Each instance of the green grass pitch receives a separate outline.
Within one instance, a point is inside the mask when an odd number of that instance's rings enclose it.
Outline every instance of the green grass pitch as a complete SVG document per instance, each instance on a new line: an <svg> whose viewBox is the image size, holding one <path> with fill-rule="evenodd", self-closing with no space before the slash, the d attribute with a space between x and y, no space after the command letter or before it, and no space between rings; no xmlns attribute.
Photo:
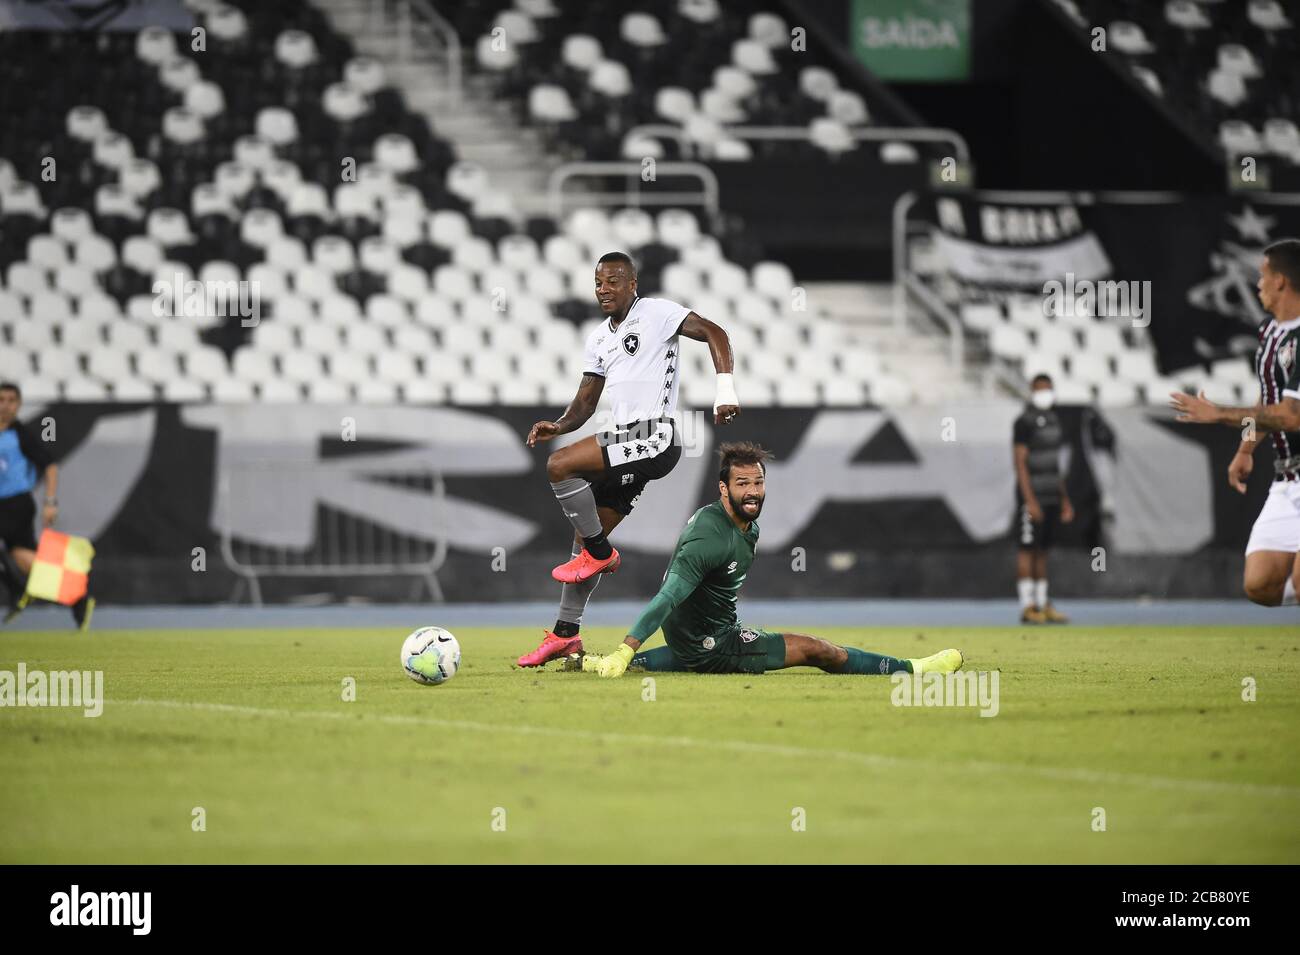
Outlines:
<svg viewBox="0 0 1300 955"><path fill-rule="evenodd" d="M983 719L975 709L895 707L886 677L833 677L810 669L752 676L658 675L649 702L639 673L609 682L587 674L511 670L512 657L536 644L538 630L459 630L464 656L459 676L441 687L420 687L401 674L397 658L404 631L170 631L0 634L0 669L102 669L107 703L99 719L68 709L0 708L0 862L759 862L1300 863L1300 631L1278 628L1028 628L824 630L830 639L911 658L958 645L974 670L1000 670L1000 713ZM612 650L620 634L598 629L586 634L589 649ZM1246 676L1257 681L1256 702L1241 699ZM356 680L356 701L342 700L347 677ZM206 831L193 831L194 808L203 808ZM1105 811L1105 831L1093 831L1098 806Z"/></svg>

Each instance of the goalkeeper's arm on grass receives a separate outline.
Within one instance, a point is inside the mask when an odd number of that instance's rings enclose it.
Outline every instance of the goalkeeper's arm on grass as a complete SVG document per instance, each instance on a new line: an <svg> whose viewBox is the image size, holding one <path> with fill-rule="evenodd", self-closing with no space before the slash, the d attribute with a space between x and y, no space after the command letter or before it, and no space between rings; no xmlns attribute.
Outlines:
<svg viewBox="0 0 1300 955"><path fill-rule="evenodd" d="M670 569L660 589L634 624L622 644L610 655L595 658L584 665L584 670L593 670L603 677L617 677L622 676L642 643L654 634L676 607L692 594L698 582L689 580Z"/></svg>

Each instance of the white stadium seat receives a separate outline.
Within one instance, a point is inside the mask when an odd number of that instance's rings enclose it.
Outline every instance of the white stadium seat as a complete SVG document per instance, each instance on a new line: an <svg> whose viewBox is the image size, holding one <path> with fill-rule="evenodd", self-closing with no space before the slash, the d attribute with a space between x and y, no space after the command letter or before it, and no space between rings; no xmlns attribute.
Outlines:
<svg viewBox="0 0 1300 955"><path fill-rule="evenodd" d="M63 397L68 401L95 402L108 400L111 396L107 383L105 382L85 377L77 377L64 381L62 388Z"/></svg>
<svg viewBox="0 0 1300 955"><path fill-rule="evenodd" d="M292 404L300 402L303 397L303 390L301 385L278 378L274 378L257 382L255 386L258 398L262 403Z"/></svg>
<svg viewBox="0 0 1300 955"><path fill-rule="evenodd" d="M967 327L978 331L989 332L995 327L1003 322L1003 317L1000 309L996 305L978 304L969 304L961 306L961 315L963 324Z"/></svg>
<svg viewBox="0 0 1300 955"><path fill-rule="evenodd" d="M356 400L368 404L393 404L398 398L398 387L395 382L378 381L372 377L365 381L356 383Z"/></svg>
<svg viewBox="0 0 1300 955"><path fill-rule="evenodd" d="M1079 349L1079 343L1077 338L1069 329L1053 324L1040 325L1035 331L1036 350L1045 353L1066 356L1073 354Z"/></svg>
<svg viewBox="0 0 1300 955"><path fill-rule="evenodd" d="M10 332L10 343L13 347L36 351L55 347L56 343L54 332L58 326L48 322L28 320L13 323L9 326Z"/></svg>
<svg viewBox="0 0 1300 955"><path fill-rule="evenodd" d="M330 373L335 379L351 384L355 384L370 380L373 374L370 357L351 350L344 350L326 357Z"/></svg>
<svg viewBox="0 0 1300 955"><path fill-rule="evenodd" d="M381 326L361 322L350 324L342 327L346 349L351 352L364 355L373 355L388 349L389 343L384 330Z"/></svg>
<svg viewBox="0 0 1300 955"><path fill-rule="evenodd" d="M162 399L169 402L186 403L207 401L209 396L209 390L205 385L195 380L186 378L174 378L163 382L160 385Z"/></svg>
<svg viewBox="0 0 1300 955"><path fill-rule="evenodd" d="M1107 356L1086 350L1081 350L1069 356L1070 375L1075 379L1088 384L1100 384L1104 382L1114 380L1114 375Z"/></svg>
<svg viewBox="0 0 1300 955"><path fill-rule="evenodd" d="M820 403L821 396L819 390L818 383L810 380L791 377L776 380L775 385L776 401L778 405L799 407L814 406Z"/></svg>
<svg viewBox="0 0 1300 955"><path fill-rule="evenodd" d="M158 398L158 389L152 382L133 377L120 377L112 379L109 383L114 401L126 402L152 402Z"/></svg>
<svg viewBox="0 0 1300 955"><path fill-rule="evenodd" d="M254 383L274 378L277 374L274 365L274 354L251 347L245 347L235 352L233 359L231 371L235 377Z"/></svg>
<svg viewBox="0 0 1300 955"><path fill-rule="evenodd" d="M1129 350L1118 354L1115 358L1117 378L1140 385L1159 376L1152 353L1147 351Z"/></svg>
<svg viewBox="0 0 1300 955"><path fill-rule="evenodd" d="M1018 358L1029 350L1029 342L1027 334L1019 327L1011 325L999 325L993 329L990 335L990 347L993 353L1001 357Z"/></svg>
<svg viewBox="0 0 1300 955"><path fill-rule="evenodd" d="M822 396L825 403L832 406L847 407L859 406L865 403L866 393L861 383L847 379L837 378L831 378L821 381Z"/></svg>
<svg viewBox="0 0 1300 955"><path fill-rule="evenodd" d="M281 376L289 381L299 383L307 383L319 378L326 372L320 356L305 351L293 351L281 355L279 360Z"/></svg>
<svg viewBox="0 0 1300 955"><path fill-rule="evenodd" d="M54 380L76 377L82 374L81 362L79 354L66 350L51 350L35 354L39 375Z"/></svg>
<svg viewBox="0 0 1300 955"><path fill-rule="evenodd" d="M494 403L495 395L493 387L487 382L475 378L453 377L448 383L450 403L454 405L488 405Z"/></svg>
<svg viewBox="0 0 1300 955"><path fill-rule="evenodd" d="M212 385L231 378L230 368L224 354L221 350L209 345L200 345L199 347L184 354L183 358L188 376L196 380Z"/></svg>
<svg viewBox="0 0 1300 955"><path fill-rule="evenodd" d="M309 402L324 404L340 404L352 401L354 396L353 389L347 384L335 378L319 377L305 383L306 397Z"/></svg>
<svg viewBox="0 0 1300 955"><path fill-rule="evenodd" d="M243 403L255 400L255 390L252 382L241 379L225 378L211 384L210 389L213 400L218 402L229 403Z"/></svg>

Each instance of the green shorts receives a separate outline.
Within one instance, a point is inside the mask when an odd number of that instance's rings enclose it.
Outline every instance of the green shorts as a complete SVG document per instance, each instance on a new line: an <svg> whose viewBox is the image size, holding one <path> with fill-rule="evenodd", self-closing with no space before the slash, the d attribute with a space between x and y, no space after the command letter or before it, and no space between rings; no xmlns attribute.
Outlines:
<svg viewBox="0 0 1300 955"><path fill-rule="evenodd" d="M765 631L741 626L737 626L705 639L690 668L696 672L720 674L731 673L758 673L783 668L785 661L785 642L782 633Z"/></svg>

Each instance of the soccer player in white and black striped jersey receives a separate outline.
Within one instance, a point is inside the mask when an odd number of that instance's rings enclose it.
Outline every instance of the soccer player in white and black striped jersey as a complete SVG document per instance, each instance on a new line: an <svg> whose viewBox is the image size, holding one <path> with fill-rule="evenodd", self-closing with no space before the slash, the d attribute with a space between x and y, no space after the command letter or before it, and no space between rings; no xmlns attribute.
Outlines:
<svg viewBox="0 0 1300 955"><path fill-rule="evenodd" d="M1265 248L1257 286L1258 299L1272 318L1261 325L1254 363L1262 392L1258 405L1238 408L1219 406L1201 395L1172 394L1171 405L1180 412L1177 421L1228 426L1243 431L1243 440L1227 471L1230 486L1244 494L1254 463L1254 450L1267 437L1275 452L1273 484L1247 543L1243 584L1246 595L1253 602L1266 606L1295 605L1300 587L1300 240L1286 239Z"/></svg>
<svg viewBox="0 0 1300 955"><path fill-rule="evenodd" d="M554 568L552 576L564 584L555 629L547 632L539 648L518 658L519 666L539 666L552 659L581 652L580 625L587 601L601 574L616 571L621 558L606 537L632 510L648 482L667 476L681 456L681 440L675 418L681 360L679 336L707 343L717 375L714 424L730 423L741 412L732 376L734 361L729 338L721 327L676 302L638 295L636 268L627 253L613 252L601 256L595 271L595 295L605 319L586 341L583 378L575 397L558 421L537 421L526 438L529 448L579 428L591 417L603 392L609 393L614 430L584 438L549 455L546 467L554 494L575 530L571 560Z"/></svg>

